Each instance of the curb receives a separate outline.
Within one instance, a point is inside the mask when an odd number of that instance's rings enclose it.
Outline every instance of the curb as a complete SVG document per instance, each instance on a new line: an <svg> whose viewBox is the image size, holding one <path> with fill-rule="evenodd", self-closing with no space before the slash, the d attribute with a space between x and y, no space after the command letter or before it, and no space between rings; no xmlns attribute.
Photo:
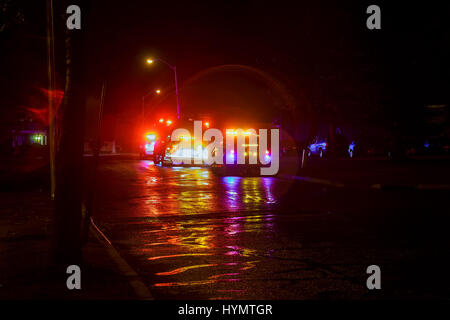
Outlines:
<svg viewBox="0 0 450 320"><path fill-rule="evenodd" d="M296 180L304 182L317 184L331 186L339 188L350 187L363 187L369 189L385 191L388 190L450 190L450 184L419 184L415 185L401 184L373 184L368 186L354 185L346 185L342 183L324 179L309 177L296 176L283 174L277 176L277 178L288 180Z"/></svg>
<svg viewBox="0 0 450 320"><path fill-rule="evenodd" d="M90 231L100 242L104 244L110 256L115 262L119 270L125 278L126 277L130 285L133 289L138 299L145 300L154 300L154 299L149 290L134 269L121 257L119 253L114 247L111 242L101 231L94 222L91 216L90 223Z"/></svg>
<svg viewBox="0 0 450 320"><path fill-rule="evenodd" d="M405 185L381 184L374 184L370 186L370 189L383 190L450 190L450 185L446 184L436 185L431 184Z"/></svg>
<svg viewBox="0 0 450 320"><path fill-rule="evenodd" d="M336 182L329 180L317 178L309 177L295 176L293 175L281 174L276 176L277 178L289 180L296 180L304 182L331 186L341 188L345 187L345 185L341 183Z"/></svg>

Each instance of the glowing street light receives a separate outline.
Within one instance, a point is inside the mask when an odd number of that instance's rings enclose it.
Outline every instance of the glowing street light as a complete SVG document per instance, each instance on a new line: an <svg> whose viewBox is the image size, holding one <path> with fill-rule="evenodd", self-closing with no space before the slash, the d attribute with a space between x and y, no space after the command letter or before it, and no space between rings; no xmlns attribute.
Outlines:
<svg viewBox="0 0 450 320"><path fill-rule="evenodd" d="M175 83L176 94L177 108L177 117L179 120L180 116L180 110L179 97L178 86L177 75L176 66L174 66L170 64L162 59L158 58L159 59L153 59L149 58L146 60L147 64L151 64L155 61L159 61L162 62L174 71Z"/></svg>
<svg viewBox="0 0 450 320"><path fill-rule="evenodd" d="M142 120L144 123L145 113L145 98L151 94L154 93L158 94L157 95L161 94L161 90L159 89L155 89L157 90L152 90L145 94L142 98ZM154 62L153 61L153 60L148 59L147 62L150 61Z"/></svg>

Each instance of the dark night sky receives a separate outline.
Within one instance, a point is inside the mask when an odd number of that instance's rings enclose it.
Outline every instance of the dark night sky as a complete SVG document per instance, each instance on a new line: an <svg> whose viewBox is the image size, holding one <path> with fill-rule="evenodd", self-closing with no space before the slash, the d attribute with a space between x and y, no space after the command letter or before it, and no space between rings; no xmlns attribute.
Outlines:
<svg viewBox="0 0 450 320"><path fill-rule="evenodd" d="M395 5L377 1L382 10L382 30L370 31L365 28L366 15L365 10L372 1L162 1L113 1L95 0L91 6L89 22L84 25L88 35L86 48L89 94L98 96L102 80L107 78L108 90L106 113L138 115L143 92L159 87L167 94L154 101L162 108L174 108L173 76L170 70L161 64L149 67L144 64L146 56L161 57L178 67L183 112L230 110L231 114L259 114L270 116L280 112L275 106L286 105L286 99L274 85L264 80L254 72L239 70L215 72L193 81L194 76L203 70L226 64L244 65L263 72L280 84L306 119L318 118L330 104L340 118L356 118L379 106L395 115L420 109L423 104L448 102L449 72L449 6L406 2ZM36 1L33 5L22 3L25 7L25 24L3 36L1 44L11 46L2 50L1 65L5 70L1 79L3 98L11 105L22 96L19 86L45 85L45 44L42 37L45 33L45 1Z"/></svg>
<svg viewBox="0 0 450 320"><path fill-rule="evenodd" d="M407 4L396 7L381 4L383 29L379 31L368 31L365 27L367 3L361 2L324 1L320 2L218 1L161 2L131 1L115 6L109 1L96 1L91 16L93 62L96 67L101 59L107 66L115 89L109 101L117 107L138 105L141 94L147 88L174 87L171 71L163 66L146 67L143 63L145 56L161 57L178 66L181 85L195 73L208 68L224 64L240 64L254 67L269 73L282 82L297 100L304 94L310 100L322 95L323 91L338 91L329 99L341 99L346 86L360 88L359 93L379 95L380 91L390 94L394 101L406 99L414 92L418 95L411 101L434 102L432 98L443 99L448 82L449 27L445 28L449 11L440 6ZM371 82L378 90L365 85L362 81ZM195 101L186 101L191 106ZM334 77L339 79L333 84Z"/></svg>

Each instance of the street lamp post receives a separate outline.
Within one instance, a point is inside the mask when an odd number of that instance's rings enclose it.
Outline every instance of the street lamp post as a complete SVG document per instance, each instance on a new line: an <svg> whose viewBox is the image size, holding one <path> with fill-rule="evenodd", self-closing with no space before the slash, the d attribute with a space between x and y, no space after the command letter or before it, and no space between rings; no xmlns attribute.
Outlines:
<svg viewBox="0 0 450 320"><path fill-rule="evenodd" d="M141 115L144 122L145 114L145 98L152 93L153 93L153 91L149 91L149 92L145 94L142 98L142 108ZM161 92L161 90L159 89L155 90L154 92L159 95Z"/></svg>
<svg viewBox="0 0 450 320"><path fill-rule="evenodd" d="M175 79L176 101L177 105L177 118L180 119L180 113L179 94L178 88L177 71L176 66L174 66L165 61L165 60L159 58L157 59L147 59L147 63L150 64L151 64L155 61L159 61L163 63L173 70Z"/></svg>

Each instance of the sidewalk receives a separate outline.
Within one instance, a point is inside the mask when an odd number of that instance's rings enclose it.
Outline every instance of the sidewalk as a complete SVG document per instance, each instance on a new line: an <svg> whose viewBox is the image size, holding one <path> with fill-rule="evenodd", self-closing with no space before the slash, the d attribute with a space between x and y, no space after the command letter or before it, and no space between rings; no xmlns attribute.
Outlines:
<svg viewBox="0 0 450 320"><path fill-rule="evenodd" d="M29 191L27 192L0 192L0 299L56 299L60 300L79 299L83 300L102 299L137 299L136 293L128 278L119 268L108 250L107 246L91 233L87 244L83 250L84 265L80 266L81 272L82 286L81 290L68 290L66 286L67 274L55 271L51 264L51 236L53 211L51 202L46 192Z"/></svg>
<svg viewBox="0 0 450 320"><path fill-rule="evenodd" d="M410 188L422 190L450 190L450 159L409 159L399 162L381 159L337 159L333 160L325 159L315 159L307 160L302 168L299 160L293 158L281 159L279 178L289 179L338 187L367 188L374 189L405 188Z"/></svg>

